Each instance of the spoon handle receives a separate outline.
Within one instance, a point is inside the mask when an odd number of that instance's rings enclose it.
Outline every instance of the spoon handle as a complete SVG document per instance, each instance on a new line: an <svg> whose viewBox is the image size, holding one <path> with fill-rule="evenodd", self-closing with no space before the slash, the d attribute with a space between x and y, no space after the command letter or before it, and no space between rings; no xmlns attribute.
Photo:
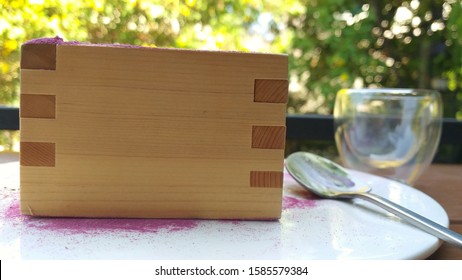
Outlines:
<svg viewBox="0 0 462 280"><path fill-rule="evenodd" d="M370 193L358 193L353 196L364 199L377 205L387 210L392 213L416 227L445 241L449 243L462 249L462 235L459 234L424 217L412 211L386 199L377 195Z"/></svg>

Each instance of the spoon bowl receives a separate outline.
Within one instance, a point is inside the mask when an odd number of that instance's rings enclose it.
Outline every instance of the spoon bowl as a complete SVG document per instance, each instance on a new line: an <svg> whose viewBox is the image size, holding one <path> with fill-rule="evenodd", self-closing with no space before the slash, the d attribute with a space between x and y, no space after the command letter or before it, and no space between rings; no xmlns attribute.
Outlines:
<svg viewBox="0 0 462 280"><path fill-rule="evenodd" d="M297 152L288 156L286 160L286 168L291 176L304 188L322 197L327 198L346 199L359 198L364 199L372 203L385 209L399 217L404 221L457 247L462 248L462 235L461 235L422 216L391 201L370 192L371 188L367 184L356 179L353 180L348 171L339 165L325 158L306 152Z"/></svg>
<svg viewBox="0 0 462 280"><path fill-rule="evenodd" d="M286 160L286 168L294 179L303 187L321 197L332 198L343 196L349 197L351 194L368 192L372 189L368 185L362 182L352 180L349 175L348 172L339 165L325 158L317 156L313 154L304 152L298 152L290 155Z"/></svg>

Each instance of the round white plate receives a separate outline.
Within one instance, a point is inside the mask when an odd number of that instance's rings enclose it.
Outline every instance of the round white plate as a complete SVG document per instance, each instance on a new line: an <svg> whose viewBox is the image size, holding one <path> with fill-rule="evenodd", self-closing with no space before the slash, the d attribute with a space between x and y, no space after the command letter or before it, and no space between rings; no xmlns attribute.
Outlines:
<svg viewBox="0 0 462 280"><path fill-rule="evenodd" d="M324 259L425 259L441 245L438 239L401 221L395 217L365 201L342 201L319 199L302 188L285 172L284 185L283 212L280 220L272 221L218 221L196 220L100 219L38 218L22 216L19 212L18 191L2 189L0 207L0 259ZM402 184L379 177L359 172L351 171L353 175L371 184L374 192L404 206L445 226L448 226L448 217L443 208L431 198L418 190Z"/></svg>

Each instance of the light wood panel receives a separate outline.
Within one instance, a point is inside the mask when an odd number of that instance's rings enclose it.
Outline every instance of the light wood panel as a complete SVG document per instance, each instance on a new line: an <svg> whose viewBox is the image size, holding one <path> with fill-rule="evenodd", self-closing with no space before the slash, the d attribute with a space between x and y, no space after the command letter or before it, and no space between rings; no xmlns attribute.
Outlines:
<svg viewBox="0 0 462 280"><path fill-rule="evenodd" d="M54 145L54 153L47 154L54 159L54 167L27 164L38 160L36 154L25 151L21 158L21 208L24 214L50 216L137 217L174 218L275 219L281 213L282 179L285 131L285 103L287 99L287 55L228 52L192 51L172 49L126 48L104 46L58 44L56 48L55 70L44 70L25 66L37 63L24 63L21 72L21 107L33 108L36 99L43 100L43 96L55 96L55 119L41 118L42 113L21 114L21 142L26 143L49 143ZM21 59L28 59L27 52L38 53L29 44ZM254 87L262 82L264 86Z"/></svg>

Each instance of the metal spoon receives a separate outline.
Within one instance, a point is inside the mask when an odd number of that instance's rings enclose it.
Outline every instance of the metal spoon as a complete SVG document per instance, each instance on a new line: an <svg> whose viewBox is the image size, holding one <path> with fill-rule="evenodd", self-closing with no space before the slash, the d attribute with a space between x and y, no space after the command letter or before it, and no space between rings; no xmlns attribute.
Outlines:
<svg viewBox="0 0 462 280"><path fill-rule="evenodd" d="M353 181L346 170L337 164L329 160L307 152L297 152L288 156L286 160L286 167L291 176L306 189L322 197L328 198L343 199L362 198L383 208L394 214L410 224L455 246L462 248L462 235L457 233L397 204L377 195L370 193L370 187L365 184L357 180Z"/></svg>

